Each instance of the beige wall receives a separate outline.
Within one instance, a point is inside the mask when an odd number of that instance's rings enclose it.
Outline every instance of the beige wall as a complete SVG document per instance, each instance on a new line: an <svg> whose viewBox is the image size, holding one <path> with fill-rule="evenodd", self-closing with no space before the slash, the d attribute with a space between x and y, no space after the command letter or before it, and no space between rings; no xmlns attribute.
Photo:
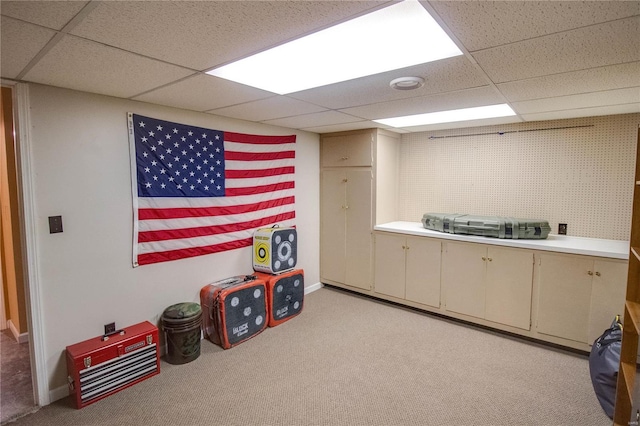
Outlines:
<svg viewBox="0 0 640 426"><path fill-rule="evenodd" d="M127 112L208 128L244 133L273 135L296 134L296 224L298 231L298 268L304 269L306 286L319 282L319 138L317 134L235 120L223 117L34 84L29 86L31 122L31 152L35 208L39 287L41 296L44 345L49 384L53 399L66 395L65 346L102 334L104 324L115 321L119 328L147 320L157 325L166 306L181 302L199 302L199 289L211 282L233 276L252 272L252 247L163 263L132 268L132 205L129 143L127 129ZM62 215L64 233L49 234L47 216Z"/></svg>
<svg viewBox="0 0 640 426"><path fill-rule="evenodd" d="M568 223L568 235L586 237L625 240L629 238L635 164L635 154L640 114L622 115L551 121L407 134L402 135L400 185L400 220L419 221L425 212L484 214L549 220L553 233L557 233L558 223Z"/></svg>

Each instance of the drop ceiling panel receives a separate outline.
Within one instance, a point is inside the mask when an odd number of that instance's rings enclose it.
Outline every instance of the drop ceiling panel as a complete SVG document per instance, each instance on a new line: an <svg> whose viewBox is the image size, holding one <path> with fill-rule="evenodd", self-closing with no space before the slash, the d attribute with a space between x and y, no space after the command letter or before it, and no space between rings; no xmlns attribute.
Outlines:
<svg viewBox="0 0 640 426"><path fill-rule="evenodd" d="M316 133L329 133L362 129L367 129L379 127L389 129L397 133L406 133L405 131L401 131L397 129L394 129L388 126L382 126L367 120L355 122L342 124L336 124L324 126L310 127L301 129L303 130Z"/></svg>
<svg viewBox="0 0 640 426"><path fill-rule="evenodd" d="M429 1L431 5L444 20L457 37L469 51L484 49L591 25L628 17L640 14L640 3L632 1L483 1Z"/></svg>
<svg viewBox="0 0 640 426"><path fill-rule="evenodd" d="M115 1L100 3L71 33L148 56L201 71L248 55L326 26L335 21L340 21L372 9L384 6L389 2L365 1L349 1L345 2L323 1L133 1L126 2Z"/></svg>
<svg viewBox="0 0 640 426"><path fill-rule="evenodd" d="M421 96L429 94L482 86L488 83L486 78L465 56L459 56L438 61L351 80L343 82L290 94L289 96L329 108L340 109L354 106ZM405 91L394 90L389 85L390 81L397 77L413 76L425 78L425 85L417 90Z"/></svg>
<svg viewBox="0 0 640 426"><path fill-rule="evenodd" d="M190 74L189 70L139 56L124 51L70 36L65 36L23 77L28 81L88 92L103 94L125 98L186 76ZM150 70L149 74L144 72Z"/></svg>
<svg viewBox="0 0 640 426"><path fill-rule="evenodd" d="M326 111L326 109L309 103L283 96L273 96L268 98L233 106L211 110L210 113L218 115L246 120L257 121L261 121L287 117L304 114Z"/></svg>
<svg viewBox="0 0 640 426"><path fill-rule="evenodd" d="M640 113L640 104L636 103L619 105L609 106L601 106L589 108L584 108L568 110L545 112L530 114L523 114L522 117L525 121L538 121L553 120L569 118L612 115L635 113Z"/></svg>
<svg viewBox="0 0 640 426"><path fill-rule="evenodd" d="M622 64L595 68L516 81L496 85L501 93L510 101L518 101L593 92L632 87L640 83L640 61Z"/></svg>
<svg viewBox="0 0 640 426"><path fill-rule="evenodd" d="M68 88L311 131L324 132L379 127L372 119L515 101L526 119L553 119L587 115L636 112L636 103L614 105L610 103L631 101L637 93L640 77L640 1L420 1L470 54L282 96L206 75L201 72L389 5L394 1L11 1L0 0L1 45L0 70L4 78ZM425 86L415 91L397 91L389 88L390 80L403 76L425 77ZM418 50L428 44L411 40L407 45ZM467 125L450 123L444 127L458 127ZM422 131L413 128L395 131Z"/></svg>
<svg viewBox="0 0 640 426"><path fill-rule="evenodd" d="M350 123L362 121L360 118L334 111L327 111L323 112L301 115L297 116L264 121L264 123L273 125L299 129L337 124Z"/></svg>
<svg viewBox="0 0 640 426"><path fill-rule="evenodd" d="M151 91L135 97L133 99L146 102L154 103L199 111L205 111L221 107L255 100L273 96L273 93L254 88L205 74L198 74L181 81Z"/></svg>
<svg viewBox="0 0 640 426"><path fill-rule="evenodd" d="M552 111L581 109L602 106L611 106L615 105L637 103L640 105L640 86L632 89L622 89L556 97L516 102L511 105L518 114L529 114Z"/></svg>
<svg viewBox="0 0 640 426"><path fill-rule="evenodd" d="M51 30L25 23L9 18L3 16L1 20L0 36L2 45L0 50L1 54L0 61L1 77L12 78L16 78L24 68L31 60L53 37L56 33ZM2 6L4 11L4 2Z"/></svg>
<svg viewBox="0 0 640 426"><path fill-rule="evenodd" d="M2 15L11 17L52 29L60 30L89 2L85 1L10 1L2 0L1 5L1 9Z"/></svg>
<svg viewBox="0 0 640 426"><path fill-rule="evenodd" d="M342 109L343 112L356 116L368 119L378 119L449 110L504 103L504 99L493 89L489 86L459 91L386 102L379 103L357 107Z"/></svg>
<svg viewBox="0 0 640 426"><path fill-rule="evenodd" d="M402 129L406 132L422 132L439 130L463 128L471 127L484 126L506 124L522 122L522 120L517 116L512 116L508 117L503 117L488 119L463 121L448 123L443 123L410 127ZM464 135L464 132L460 133Z"/></svg>
<svg viewBox="0 0 640 426"><path fill-rule="evenodd" d="M472 54L478 63L495 83L507 82L546 75L636 61L640 61L640 16L621 20L528 40L482 51Z"/></svg>

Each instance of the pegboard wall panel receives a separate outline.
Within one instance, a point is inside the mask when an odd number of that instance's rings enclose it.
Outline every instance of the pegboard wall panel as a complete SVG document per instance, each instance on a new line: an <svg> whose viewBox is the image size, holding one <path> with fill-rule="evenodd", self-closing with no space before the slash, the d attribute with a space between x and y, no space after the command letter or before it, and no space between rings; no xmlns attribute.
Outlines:
<svg viewBox="0 0 640 426"><path fill-rule="evenodd" d="M548 220L553 233L557 233L558 223L568 223L568 235L584 237L629 240L635 168L635 156L640 114L622 115L551 121L406 134L401 138L400 205L400 220L420 221L425 212L491 215Z"/></svg>

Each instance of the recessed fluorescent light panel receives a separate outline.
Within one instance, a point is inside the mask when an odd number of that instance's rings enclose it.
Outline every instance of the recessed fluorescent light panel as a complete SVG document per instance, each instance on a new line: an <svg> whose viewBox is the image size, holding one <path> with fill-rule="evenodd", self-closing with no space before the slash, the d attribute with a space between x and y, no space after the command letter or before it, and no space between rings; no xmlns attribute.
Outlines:
<svg viewBox="0 0 640 426"><path fill-rule="evenodd" d="M401 128L434 124L493 118L511 116L517 115L507 104L494 105L436 112L384 119L374 120L373 121L396 128Z"/></svg>
<svg viewBox="0 0 640 426"><path fill-rule="evenodd" d="M425 9L417 1L407 0L312 34L207 72L212 75L279 94L285 94L442 59L463 54Z"/></svg>

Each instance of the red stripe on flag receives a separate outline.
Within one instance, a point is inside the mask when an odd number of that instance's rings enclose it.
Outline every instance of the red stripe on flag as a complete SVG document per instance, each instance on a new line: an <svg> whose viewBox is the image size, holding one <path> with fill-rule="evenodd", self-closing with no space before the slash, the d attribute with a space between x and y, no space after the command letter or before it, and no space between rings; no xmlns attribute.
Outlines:
<svg viewBox="0 0 640 426"><path fill-rule="evenodd" d="M295 185L293 181L284 182L275 184L258 186L251 187L233 188L226 188L226 196L234 196L253 195L261 193L273 192L286 189L292 189Z"/></svg>
<svg viewBox="0 0 640 426"><path fill-rule="evenodd" d="M224 141L234 142L254 144L278 144L295 143L296 139L296 135L279 136L275 136L253 135L229 132L224 132Z"/></svg>
<svg viewBox="0 0 640 426"><path fill-rule="evenodd" d="M245 222L240 222L231 224L188 228L169 230L149 231L139 232L138 237L138 243L142 243L160 241L208 236L245 230L262 227L275 223L295 218L295 212L288 212L263 218Z"/></svg>
<svg viewBox="0 0 640 426"><path fill-rule="evenodd" d="M138 209L138 220L172 219L195 217L221 216L246 213L285 205L290 204L294 204L295 200L293 196L255 203L242 205L218 207L192 208L174 208Z"/></svg>
<svg viewBox="0 0 640 426"><path fill-rule="evenodd" d="M138 254L137 259L139 265L143 265L175 260L193 257L246 247L253 245L253 237L245 239L224 243L206 246L152 253L144 254Z"/></svg>
<svg viewBox="0 0 640 426"><path fill-rule="evenodd" d="M295 151L289 151L271 152L259 153L245 152L231 151L225 150L225 160L255 161L263 161L285 159L295 158Z"/></svg>
<svg viewBox="0 0 640 426"><path fill-rule="evenodd" d="M225 170L225 178L255 178L273 176L289 174L293 174L295 172L295 168L293 166L289 167L285 167L265 169L251 170Z"/></svg>

